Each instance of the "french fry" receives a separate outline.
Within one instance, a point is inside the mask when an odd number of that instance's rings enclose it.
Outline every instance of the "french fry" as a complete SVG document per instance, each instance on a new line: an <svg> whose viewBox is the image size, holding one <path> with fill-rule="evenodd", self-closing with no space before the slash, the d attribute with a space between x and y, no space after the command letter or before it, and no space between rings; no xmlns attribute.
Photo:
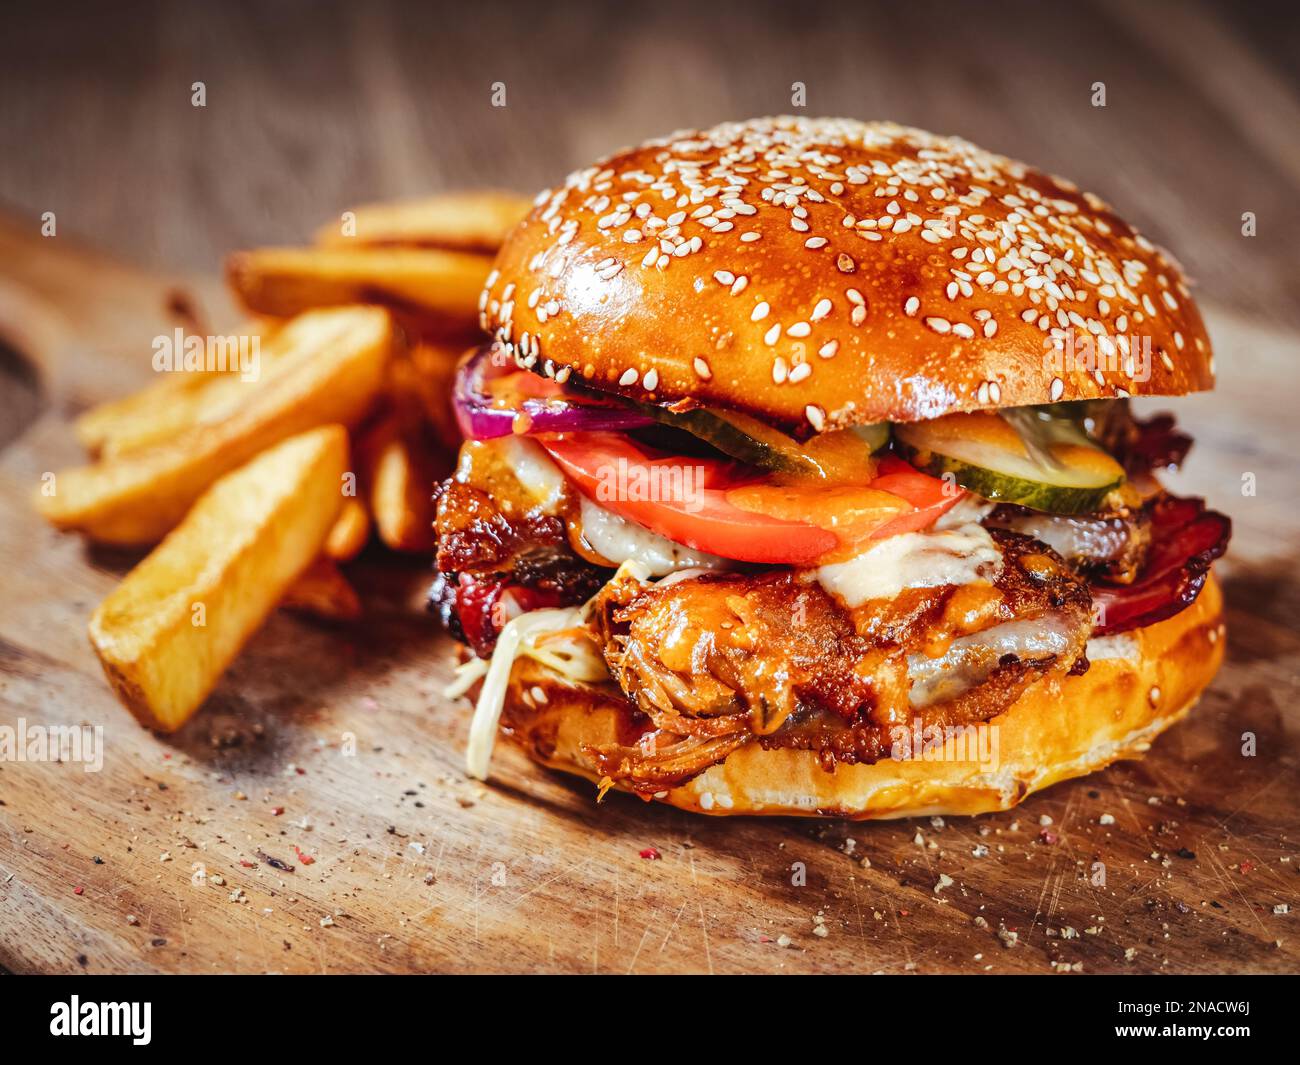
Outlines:
<svg viewBox="0 0 1300 1065"><path fill-rule="evenodd" d="M363 205L343 213L338 222L319 227L315 237L317 245L324 247L374 246L395 245L492 252L499 248L505 237L524 217L533 205L529 198L502 191L476 191L441 194L418 199Z"/></svg>
<svg viewBox="0 0 1300 1065"><path fill-rule="evenodd" d="M390 368L391 387L399 391L405 391L415 404L443 447L452 455L458 450L462 441L462 435L456 421L453 399L456 369L464 347L422 341L412 346L407 359L394 361Z"/></svg>
<svg viewBox="0 0 1300 1065"><path fill-rule="evenodd" d="M370 518L365 506L357 497L346 497L334 525L327 536L324 550L327 557L333 560L343 562L352 560L364 547L370 535Z"/></svg>
<svg viewBox="0 0 1300 1065"><path fill-rule="evenodd" d="M79 442L93 455L104 453L122 453L140 445L139 439L156 430L164 434L189 423L190 413L198 403L198 395L212 382L240 370L238 359L228 360L225 369L199 368L182 372L167 373L154 383L140 391L96 406L80 414L74 422L74 432ZM269 349L261 349L274 335L277 325L269 319L252 319L242 325L233 337L258 337L259 362Z"/></svg>
<svg viewBox="0 0 1300 1065"><path fill-rule="evenodd" d="M290 586L279 605L284 608L308 614L325 620L344 621L355 620L362 615L362 607L358 595L331 557L320 556Z"/></svg>
<svg viewBox="0 0 1300 1065"><path fill-rule="evenodd" d="M196 375L194 382L181 393L168 397L158 396L159 403L135 412L133 417L113 426L99 448L99 458L110 458L135 452L176 439L177 435L192 427L223 422L246 404L253 390L294 369L330 343L331 329L342 332L351 327L347 320L337 317L330 321L321 316L308 314L290 320L263 346L259 341L253 375L247 379L240 373L213 373Z"/></svg>
<svg viewBox="0 0 1300 1065"><path fill-rule="evenodd" d="M432 555L437 548L433 528L435 509L432 500L432 489L442 473L429 448L420 446L396 415L388 415L368 431L360 447L368 501L378 535L385 545L397 551Z"/></svg>
<svg viewBox="0 0 1300 1065"><path fill-rule="evenodd" d="M356 424L364 417L383 387L394 334L388 313L376 308L347 308L307 314L286 326L282 337L290 345L277 369L251 387L236 377L223 380L219 387L229 390L221 418L191 426L163 444L57 474L38 490L34 501L46 518L59 528L79 530L104 543L147 544L156 542L180 522L188 509L210 484L271 445L316 426L331 423Z"/></svg>
<svg viewBox="0 0 1300 1065"><path fill-rule="evenodd" d="M477 301L492 264L487 255L432 249L394 248L265 248L233 254L227 261L227 277L232 289L249 310L279 316L293 315L312 308L357 303L378 303L407 312L443 320L471 321L477 318Z"/></svg>
<svg viewBox="0 0 1300 1065"><path fill-rule="evenodd" d="M195 379L188 387L172 389L170 395L162 390L171 382L165 381L145 391L157 393L147 397L148 405L110 426L95 452L99 459L109 459L141 451L174 440L188 429L205 424L216 424L228 418L247 401L252 390L278 372L293 367L293 362L283 363L282 355L295 353L302 334L296 331L280 343L271 343L257 351L257 376L246 379L239 373L219 373L195 375Z"/></svg>
<svg viewBox="0 0 1300 1065"><path fill-rule="evenodd" d="M229 664L299 576L317 556L341 505L340 485L348 457L347 431L340 425L326 425L286 439L212 485L177 528L123 580L95 611L89 626L90 638L108 679L121 700L144 725L168 732L178 729L199 707Z"/></svg>

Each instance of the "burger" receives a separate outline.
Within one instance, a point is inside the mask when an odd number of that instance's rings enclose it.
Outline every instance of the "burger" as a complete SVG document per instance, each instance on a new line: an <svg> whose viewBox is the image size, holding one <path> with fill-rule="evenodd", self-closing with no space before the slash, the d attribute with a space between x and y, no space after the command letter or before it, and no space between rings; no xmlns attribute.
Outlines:
<svg viewBox="0 0 1300 1065"><path fill-rule="evenodd" d="M461 364L454 397L464 441L453 476L437 488L438 572L430 602L468 649L450 694L474 698L467 771L485 779L496 737L506 735L544 765L693 812L879 818L1006 809L1040 788L1140 753L1193 706L1224 655L1222 600L1210 567L1229 541L1230 521L1198 500L1166 493L1157 474L1181 462L1191 442L1167 415L1139 418L1130 397L1184 394L1213 386L1212 349L1180 266L1089 192L958 139L882 122L767 118L681 133L618 152L543 193L500 251L479 304L488 341Z"/></svg>

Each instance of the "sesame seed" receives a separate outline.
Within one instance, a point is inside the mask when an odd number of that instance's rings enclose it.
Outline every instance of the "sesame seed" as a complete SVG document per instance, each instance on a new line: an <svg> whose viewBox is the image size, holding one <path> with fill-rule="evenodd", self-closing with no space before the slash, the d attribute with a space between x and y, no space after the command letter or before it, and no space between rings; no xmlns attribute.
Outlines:
<svg viewBox="0 0 1300 1065"><path fill-rule="evenodd" d="M797 363L789 372L788 379L790 383L797 383L811 375L812 369L811 364L805 363Z"/></svg>
<svg viewBox="0 0 1300 1065"><path fill-rule="evenodd" d="M693 361L693 367L697 375L702 379L709 380L712 376L710 367L704 358L696 356Z"/></svg>
<svg viewBox="0 0 1300 1065"><path fill-rule="evenodd" d="M818 353L820 357L828 359L834 356L838 350L839 344L838 340L830 340L818 349Z"/></svg>
<svg viewBox="0 0 1300 1065"><path fill-rule="evenodd" d="M634 368L627 368L619 379L619 385L625 387L629 386L637 381L639 376L637 372Z"/></svg>
<svg viewBox="0 0 1300 1065"><path fill-rule="evenodd" d="M658 383L658 371L654 368L650 368L645 374L642 380L643 388L647 391L653 391L656 387Z"/></svg>
<svg viewBox="0 0 1300 1065"><path fill-rule="evenodd" d="M774 383L779 385L784 383L787 377L787 364L783 358L777 357L773 363L772 376Z"/></svg>
<svg viewBox="0 0 1300 1065"><path fill-rule="evenodd" d="M815 405L810 405L805 408L805 415L815 431L820 432L823 430L825 423L825 413L821 408Z"/></svg>
<svg viewBox="0 0 1300 1065"><path fill-rule="evenodd" d="M766 318L770 311L770 305L765 301L760 301L754 308L751 314L751 322L758 322Z"/></svg>
<svg viewBox="0 0 1300 1065"><path fill-rule="evenodd" d="M780 323L774 323L764 335L764 340L767 345L771 346L776 344L780 337L782 329Z"/></svg>
<svg viewBox="0 0 1300 1065"><path fill-rule="evenodd" d="M621 155L609 163L576 171L562 186L539 194L529 224L542 227L551 245L584 244L588 253L603 247L588 238L604 233L604 246L589 267L598 281L611 282L638 260L605 254L610 243L644 244L643 270L667 271L674 263L704 250L746 254L768 228L789 225L809 251L830 247L832 233L842 242L903 240L913 231L932 246L927 261L949 265L948 276L927 283L940 286L952 309L942 316L922 316L919 295L904 298L906 315L922 319L930 330L966 339L981 335L991 341L1000 332L990 308L970 303L980 294L998 297L998 314L1016 314L1057 344L1068 331L1096 336L1100 353L1124 355L1120 368L1131 378L1136 369L1126 339L1129 329L1156 323L1167 311L1176 316L1160 331L1169 337L1161 365L1175 364L1172 355L1190 349L1208 360L1204 339L1172 328L1185 327L1177 314L1191 297L1185 281L1149 241L1113 227L1100 200L1055 179L960 141L886 123L856 123L848 120L762 119L678 135L638 151L636 164ZM538 359L537 336L519 334L514 288L497 292L502 279L494 267L480 300L481 324L519 363ZM769 319L765 334L803 340L836 309L821 297L792 325L775 328L772 318L797 319L801 311L777 304L753 320ZM540 324L565 313L558 302L544 300L543 285L519 279L521 307L526 304ZM706 293L709 277L735 295L747 289L748 277L735 269L707 268L688 280L691 291ZM541 282L569 271L575 256L550 254L546 246L532 254L526 268ZM855 256L836 248L830 260L841 275L855 275ZM846 296L850 323L864 326L867 301ZM773 269L761 256L738 264L752 269ZM811 261L802 268L809 285L820 282ZM896 268L882 258L885 282L897 276ZM784 278L774 273L771 292L784 292ZM1115 386L1093 373L1099 387L1119 395ZM742 219L756 218L759 227L741 232ZM822 341L818 353L837 351L835 342ZM910 260L916 258L916 245L897 250ZM812 204L827 204L824 215L811 213ZM1063 395L1064 382L1049 387Z"/></svg>

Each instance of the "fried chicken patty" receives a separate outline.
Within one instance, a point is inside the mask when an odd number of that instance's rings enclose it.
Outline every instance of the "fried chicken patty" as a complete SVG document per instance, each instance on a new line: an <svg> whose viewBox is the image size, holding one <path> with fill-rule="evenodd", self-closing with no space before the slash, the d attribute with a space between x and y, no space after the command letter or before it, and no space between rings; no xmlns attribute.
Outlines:
<svg viewBox="0 0 1300 1065"><path fill-rule="evenodd" d="M1050 548L1026 536L997 529L992 534L1003 555L1002 569L992 582L909 589L897 597L846 610L805 573L786 569L762 573L707 575L649 585L628 577L609 583L597 601L595 615L611 674L645 720L640 742L591 749L604 774L639 791L652 792L680 784L746 743L816 751L824 768L876 761L890 753L892 731L912 724L951 726L989 720L1011 704L1030 683L1050 673L1085 668L1084 649L1090 630L1090 598L1087 585Z"/></svg>

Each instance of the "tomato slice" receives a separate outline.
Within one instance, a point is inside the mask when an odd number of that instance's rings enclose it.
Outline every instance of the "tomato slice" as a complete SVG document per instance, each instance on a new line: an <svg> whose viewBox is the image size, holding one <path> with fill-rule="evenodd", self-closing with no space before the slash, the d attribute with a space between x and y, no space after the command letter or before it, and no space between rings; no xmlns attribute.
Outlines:
<svg viewBox="0 0 1300 1065"><path fill-rule="evenodd" d="M593 432L537 438L571 481L587 496L615 513L680 544L742 562L808 564L834 548L838 542L834 534L806 523L784 520L734 507L726 498L727 490L756 478L745 476L732 464L710 459L647 455L632 440L618 434Z"/></svg>
<svg viewBox="0 0 1300 1065"><path fill-rule="evenodd" d="M711 459L649 454L628 438L616 433L588 432L536 438L580 491L606 508L677 543L738 561L772 564L811 565L829 555L839 556L867 540L926 527L965 493L917 471L899 459L885 459L879 476L867 486L849 486L828 493L827 488L784 484L737 464Z"/></svg>
<svg viewBox="0 0 1300 1065"><path fill-rule="evenodd" d="M933 477L919 471L898 457L889 455L880 462L876 479L871 482L871 487L894 494L908 501L915 509L897 517L873 533L872 538L877 539L927 528L966 495L966 491L952 481Z"/></svg>

